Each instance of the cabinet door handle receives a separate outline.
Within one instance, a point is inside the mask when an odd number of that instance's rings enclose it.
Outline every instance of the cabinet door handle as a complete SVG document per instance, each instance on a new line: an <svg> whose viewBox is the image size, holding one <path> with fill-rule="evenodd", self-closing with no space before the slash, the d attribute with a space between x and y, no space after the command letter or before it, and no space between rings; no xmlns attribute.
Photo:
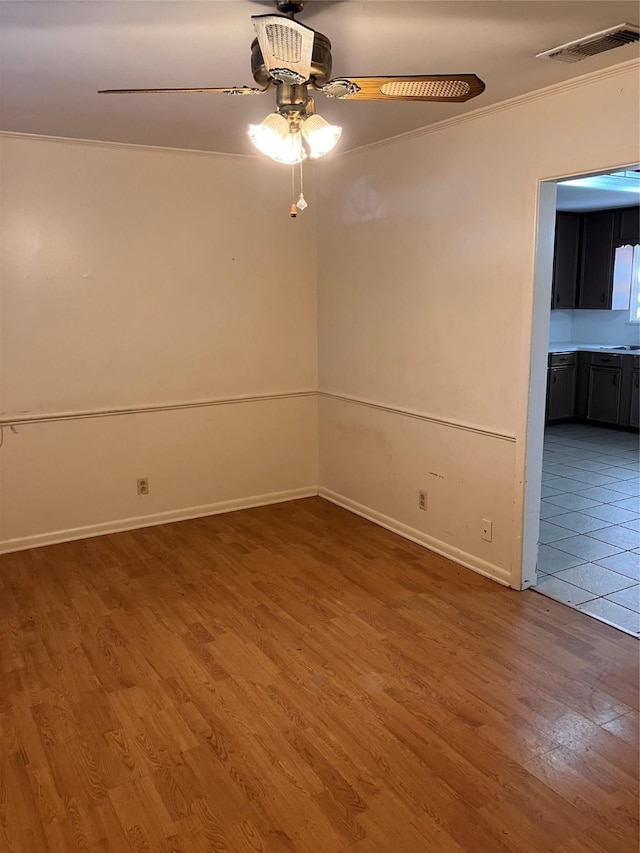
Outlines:
<svg viewBox="0 0 640 853"><path fill-rule="evenodd" d="M603 292L601 296L601 303L605 303L605 293Z"/></svg>
<svg viewBox="0 0 640 853"><path fill-rule="evenodd" d="M557 379L556 371L554 369L553 374L553 383L556 383Z"/></svg>
<svg viewBox="0 0 640 853"><path fill-rule="evenodd" d="M614 374L612 382L613 386L617 386L618 382L618 378L616 374Z"/></svg>
<svg viewBox="0 0 640 853"><path fill-rule="evenodd" d="M607 363L611 362L611 358L606 358L602 357L601 360L602 363Z"/></svg>
<svg viewBox="0 0 640 853"><path fill-rule="evenodd" d="M556 296L555 298L556 304L559 303L560 299L560 293L558 292L556 292Z"/></svg>

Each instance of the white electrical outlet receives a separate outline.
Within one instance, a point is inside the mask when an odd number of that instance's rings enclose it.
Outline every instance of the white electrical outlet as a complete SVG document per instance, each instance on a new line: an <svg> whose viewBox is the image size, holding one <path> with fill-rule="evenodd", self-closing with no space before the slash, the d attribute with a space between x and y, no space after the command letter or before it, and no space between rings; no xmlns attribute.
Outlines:
<svg viewBox="0 0 640 853"><path fill-rule="evenodd" d="M487 519L482 519L482 539L488 542L492 542L492 521Z"/></svg>
<svg viewBox="0 0 640 853"><path fill-rule="evenodd" d="M149 482L147 478L139 478L137 481L137 491L138 495L145 495L149 494Z"/></svg>
<svg viewBox="0 0 640 853"><path fill-rule="evenodd" d="M423 490L419 490L419 498L418 505L420 510L427 511L427 492Z"/></svg>

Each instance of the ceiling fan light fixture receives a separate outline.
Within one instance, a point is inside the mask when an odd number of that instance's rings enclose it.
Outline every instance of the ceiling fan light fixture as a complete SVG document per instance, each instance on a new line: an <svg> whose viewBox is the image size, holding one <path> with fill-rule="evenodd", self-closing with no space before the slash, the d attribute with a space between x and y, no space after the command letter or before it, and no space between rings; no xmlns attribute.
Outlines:
<svg viewBox="0 0 640 853"><path fill-rule="evenodd" d="M278 113L272 113L265 118L259 125L249 125L248 133L252 142L258 149L262 153L270 157L279 151L289 133L289 124L285 118Z"/></svg>
<svg viewBox="0 0 640 853"><path fill-rule="evenodd" d="M319 92L326 96L342 100L440 102L464 102L481 94L485 89L485 83L475 74L356 77L331 78L332 64L331 42L325 35L295 20L294 16L303 9L307 0L274 0L278 14L251 16L256 36L251 45L251 73L258 86L207 87L99 90L109 94L136 94L188 92L217 93L238 96L261 94L271 91L275 94L276 110L258 124L249 124L248 133L253 145L263 154L276 162L288 165L299 164L308 157L318 159L332 151L341 137L342 128L331 124L315 113L314 94ZM609 41L615 35L616 44L638 40L638 28L626 25L603 32Z"/></svg>
<svg viewBox="0 0 640 853"><path fill-rule="evenodd" d="M311 159L316 159L323 156L333 149L342 134L342 127L332 125L319 115L315 114L307 117L301 125L302 133L309 147Z"/></svg>
<svg viewBox="0 0 640 853"><path fill-rule="evenodd" d="M307 154L303 147L301 134L299 129L291 128L287 135L280 143L277 148L270 156L274 161L288 165L295 165L300 163L307 158Z"/></svg>

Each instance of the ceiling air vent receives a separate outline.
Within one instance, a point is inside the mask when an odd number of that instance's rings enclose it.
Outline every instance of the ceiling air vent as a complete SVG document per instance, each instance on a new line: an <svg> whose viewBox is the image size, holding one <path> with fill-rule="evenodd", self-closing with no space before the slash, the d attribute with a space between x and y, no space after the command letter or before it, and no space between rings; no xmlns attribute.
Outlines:
<svg viewBox="0 0 640 853"><path fill-rule="evenodd" d="M614 27L592 34L568 43L537 54L536 58L548 58L564 62L577 62L606 51L636 42L640 39L640 29L635 25L624 23Z"/></svg>

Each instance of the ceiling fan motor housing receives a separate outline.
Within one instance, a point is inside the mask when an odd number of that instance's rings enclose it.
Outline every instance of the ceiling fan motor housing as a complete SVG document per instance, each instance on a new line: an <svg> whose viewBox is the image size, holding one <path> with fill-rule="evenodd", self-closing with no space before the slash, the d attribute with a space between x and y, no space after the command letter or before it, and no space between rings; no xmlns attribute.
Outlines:
<svg viewBox="0 0 640 853"><path fill-rule="evenodd" d="M332 65L331 46L330 40L323 34L315 31L311 64L310 79L315 82L317 86L321 87L327 83L331 78ZM262 87L268 86L273 80L266 67L257 37L251 44L251 69L254 80Z"/></svg>
<svg viewBox="0 0 640 853"><path fill-rule="evenodd" d="M305 0L276 0L275 4L279 12L283 14L292 15L299 14L303 9L305 4Z"/></svg>

